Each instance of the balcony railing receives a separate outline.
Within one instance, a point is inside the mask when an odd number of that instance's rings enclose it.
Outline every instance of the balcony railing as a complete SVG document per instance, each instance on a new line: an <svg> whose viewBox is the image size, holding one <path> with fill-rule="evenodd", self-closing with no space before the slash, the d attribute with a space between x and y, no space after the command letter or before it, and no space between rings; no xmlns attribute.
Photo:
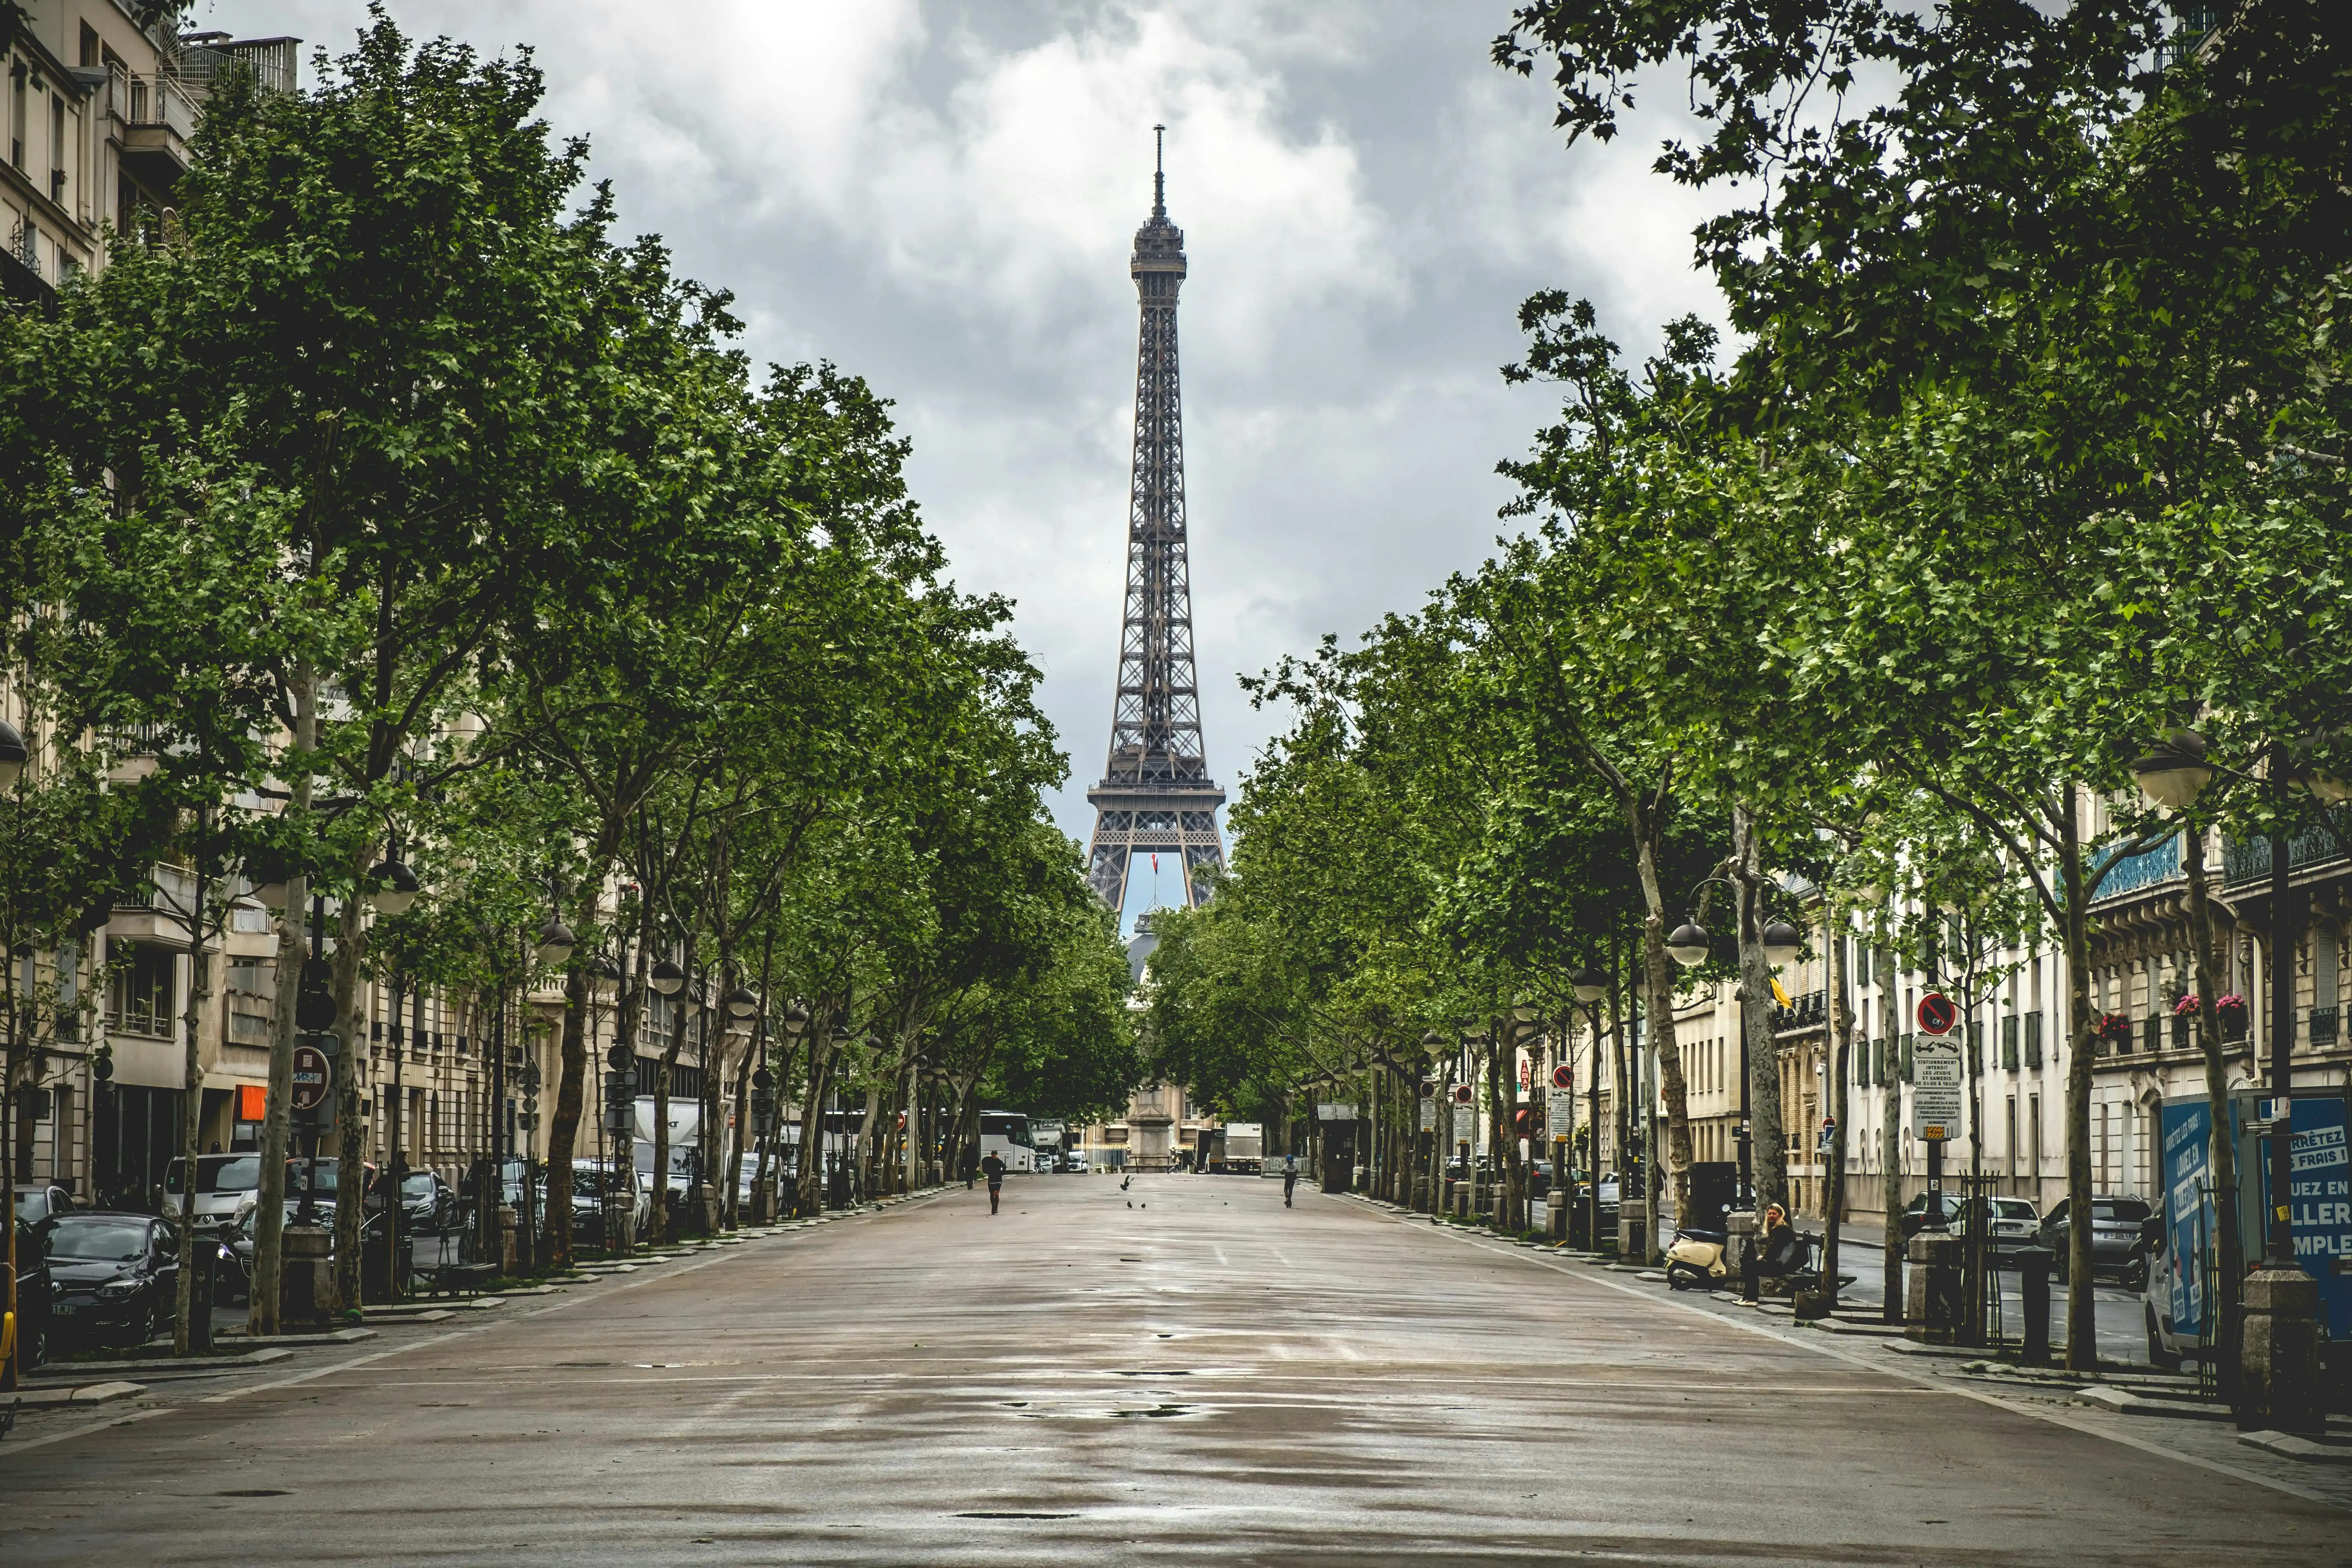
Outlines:
<svg viewBox="0 0 2352 1568"><path fill-rule="evenodd" d="M2179 839L2176 837L2143 853L2116 858L2113 847L2092 857L2091 870L2095 876L2101 868L2112 867L2096 887L2095 900L2105 900L2134 893L2182 875Z"/></svg>
<svg viewBox="0 0 2352 1568"><path fill-rule="evenodd" d="M2331 810L2323 821L2288 840L2288 862L2290 874L2315 866L2352 858L2352 805ZM2230 843L2224 849L2224 884L2233 888L2266 880L2272 869L2271 846L2267 838Z"/></svg>
<svg viewBox="0 0 2352 1568"><path fill-rule="evenodd" d="M2312 1046L2330 1045L2336 1043L2339 1037L2339 1006L2314 1006L2308 1010L2307 1037Z"/></svg>
<svg viewBox="0 0 2352 1568"><path fill-rule="evenodd" d="M1781 1032L1821 1026L1827 1021L1826 991L1818 990L1797 994L1787 1006L1775 1006L1773 1016L1775 1031Z"/></svg>

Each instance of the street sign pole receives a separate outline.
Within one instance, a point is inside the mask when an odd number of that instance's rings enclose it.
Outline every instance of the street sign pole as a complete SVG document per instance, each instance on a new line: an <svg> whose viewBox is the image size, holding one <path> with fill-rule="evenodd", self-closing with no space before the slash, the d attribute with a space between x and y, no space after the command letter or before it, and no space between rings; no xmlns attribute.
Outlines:
<svg viewBox="0 0 2352 1568"><path fill-rule="evenodd" d="M1921 1032L1913 1050L1913 1131L1927 1149L1927 1184L1924 1228L1947 1229L1943 1215L1942 1184L1944 1145L1964 1120L1965 1073L1960 1043L1952 1036L1958 1024L1958 1008L1947 997L1936 992L1921 996L1915 1014Z"/></svg>

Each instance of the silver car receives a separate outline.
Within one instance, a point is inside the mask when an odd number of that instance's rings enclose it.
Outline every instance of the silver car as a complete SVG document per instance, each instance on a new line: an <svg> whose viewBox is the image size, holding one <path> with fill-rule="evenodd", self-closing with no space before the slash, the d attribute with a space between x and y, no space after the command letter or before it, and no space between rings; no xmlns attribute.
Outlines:
<svg viewBox="0 0 2352 1568"><path fill-rule="evenodd" d="M259 1187L260 1156L257 1153L200 1155L197 1159L193 1224L199 1231L226 1229L235 1224L242 1201ZM185 1159L173 1158L167 1167L162 1209L163 1218L177 1221L185 1192Z"/></svg>

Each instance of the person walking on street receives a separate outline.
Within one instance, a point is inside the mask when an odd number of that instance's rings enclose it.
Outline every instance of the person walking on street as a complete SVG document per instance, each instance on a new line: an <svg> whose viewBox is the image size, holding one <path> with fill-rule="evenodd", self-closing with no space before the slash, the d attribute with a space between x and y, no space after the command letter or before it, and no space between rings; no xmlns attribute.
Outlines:
<svg viewBox="0 0 2352 1568"><path fill-rule="evenodd" d="M1297 1159L1294 1152L1285 1155L1283 1170L1285 1207L1293 1206L1293 1196L1298 1177Z"/></svg>
<svg viewBox="0 0 2352 1568"><path fill-rule="evenodd" d="M973 1151L968 1145L963 1153L961 1163L963 1178L969 1191L973 1186L975 1178L980 1168L980 1163Z"/></svg>
<svg viewBox="0 0 2352 1568"><path fill-rule="evenodd" d="M1003 1182L1008 1167L998 1152L991 1151L981 1165L981 1170L986 1178L992 1215L998 1213Z"/></svg>

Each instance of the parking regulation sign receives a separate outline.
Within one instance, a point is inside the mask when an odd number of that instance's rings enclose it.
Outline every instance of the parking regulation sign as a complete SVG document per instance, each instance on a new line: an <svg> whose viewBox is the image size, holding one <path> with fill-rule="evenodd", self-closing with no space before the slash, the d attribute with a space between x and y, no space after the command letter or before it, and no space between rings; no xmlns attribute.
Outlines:
<svg viewBox="0 0 2352 1568"><path fill-rule="evenodd" d="M1916 1011L1918 1028L1924 1034L1939 1037L1951 1034L1958 1027L1958 1015L1957 1005L1947 996L1939 993L1931 992L1920 996Z"/></svg>
<svg viewBox="0 0 2352 1568"><path fill-rule="evenodd" d="M298 1045L293 1051L290 1107L297 1111L313 1111L325 1101L332 1083L331 1066L324 1053L314 1046Z"/></svg>
<svg viewBox="0 0 2352 1568"><path fill-rule="evenodd" d="M1961 1131L1965 1100L1962 1053L1958 1040L1941 1037L1924 1037L1916 1041L1914 1048L1913 1136L1927 1142L1955 1141Z"/></svg>
<svg viewBox="0 0 2352 1568"><path fill-rule="evenodd" d="M1574 1088L1572 1068L1567 1062L1556 1064L1551 1070L1550 1079L1552 1087L1557 1089L1569 1090Z"/></svg>

